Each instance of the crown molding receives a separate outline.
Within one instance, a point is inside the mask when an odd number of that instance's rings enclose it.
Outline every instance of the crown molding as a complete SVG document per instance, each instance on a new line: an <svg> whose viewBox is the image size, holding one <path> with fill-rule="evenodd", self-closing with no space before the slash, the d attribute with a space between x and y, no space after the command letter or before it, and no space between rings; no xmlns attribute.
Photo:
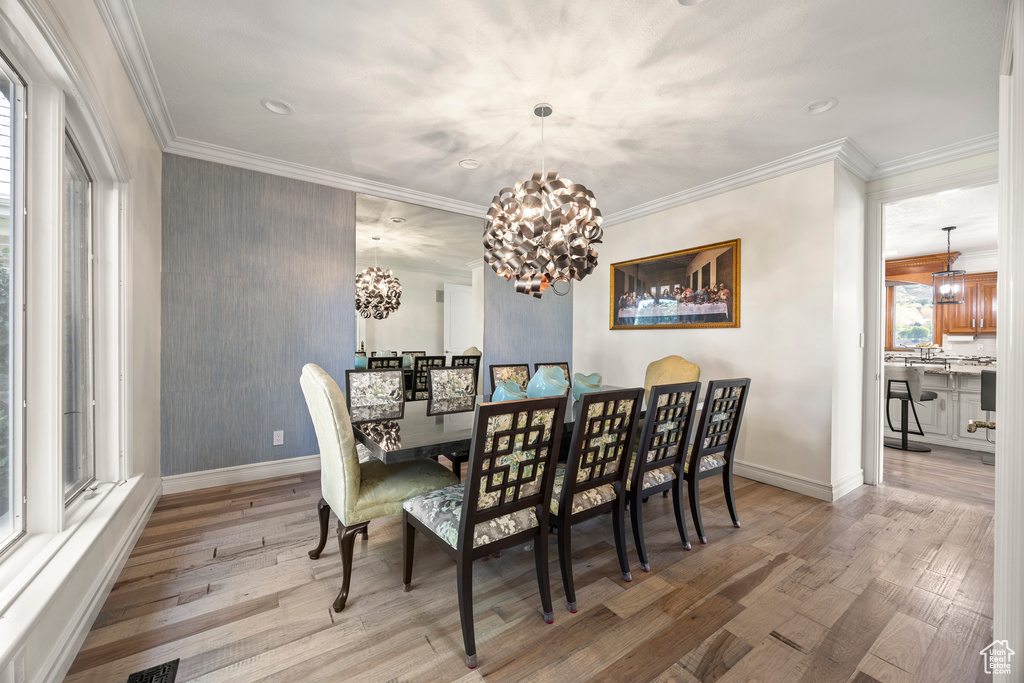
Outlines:
<svg viewBox="0 0 1024 683"><path fill-rule="evenodd" d="M484 218L488 207L474 204L441 196L348 175L203 142L180 138L176 138L165 147L166 152L265 173L338 188L474 217Z"/></svg>
<svg viewBox="0 0 1024 683"><path fill-rule="evenodd" d="M894 160L878 165L869 179L875 180L915 171L925 168L985 153L997 151L998 147L998 132L983 136Z"/></svg>
<svg viewBox="0 0 1024 683"><path fill-rule="evenodd" d="M146 117L161 149L166 150L167 146L176 136L171 118L135 12L130 0L95 0L96 6Z"/></svg>
<svg viewBox="0 0 1024 683"><path fill-rule="evenodd" d="M864 181L868 179L867 169L876 166L848 137L838 140L701 185L605 216L604 225L606 226L631 220L751 185L831 161L837 161Z"/></svg>

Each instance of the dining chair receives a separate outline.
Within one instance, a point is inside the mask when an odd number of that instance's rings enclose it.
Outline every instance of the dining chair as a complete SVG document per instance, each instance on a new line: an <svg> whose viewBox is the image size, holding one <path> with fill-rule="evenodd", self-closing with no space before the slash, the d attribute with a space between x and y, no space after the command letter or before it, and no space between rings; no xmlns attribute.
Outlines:
<svg viewBox="0 0 1024 683"><path fill-rule="evenodd" d="M367 359L367 369L371 370L386 369L402 369L402 358L398 356L373 356Z"/></svg>
<svg viewBox="0 0 1024 683"><path fill-rule="evenodd" d="M451 359L451 367L472 367L479 372L480 363L481 357L478 355L454 355Z"/></svg>
<svg viewBox="0 0 1024 683"><path fill-rule="evenodd" d="M560 368L564 373L565 379L571 383L572 379L572 375L570 374L569 363L567 362L549 362L545 363L534 363L534 372L539 371L541 367L548 366L552 366Z"/></svg>
<svg viewBox="0 0 1024 683"><path fill-rule="evenodd" d="M423 351L402 351L400 355L419 356L425 356L427 352Z"/></svg>
<svg viewBox="0 0 1024 683"><path fill-rule="evenodd" d="M345 398L351 421L360 422L402 418L404 414L405 393L403 372L399 369L367 370L345 370Z"/></svg>
<svg viewBox="0 0 1024 683"><path fill-rule="evenodd" d="M529 364L522 364L493 364L489 366L491 382L491 392L493 392L499 382L511 380L520 386L524 392L530 380Z"/></svg>
<svg viewBox="0 0 1024 683"><path fill-rule="evenodd" d="M471 365L449 368L430 368L428 376L428 415L436 415L454 412L464 412L467 407L472 410L476 398L477 384L477 368ZM465 450L451 453L444 456L450 461L453 473L461 480L463 465L468 461L469 451Z"/></svg>
<svg viewBox="0 0 1024 683"><path fill-rule="evenodd" d="M683 508L684 484L683 472L686 449L679 446L689 444L700 387L700 382L654 385L647 399L648 409L631 461L627 482L628 498L634 542L643 572L650 572L650 567L644 539L641 500L659 492L672 491L676 524L684 549L692 548L686 530Z"/></svg>
<svg viewBox="0 0 1024 683"><path fill-rule="evenodd" d="M428 398L429 387L428 386L428 373L431 368L445 367L446 356L415 356L413 359L413 368L412 387L407 392L407 399L412 400L424 400Z"/></svg>
<svg viewBox="0 0 1024 683"><path fill-rule="evenodd" d="M634 443L636 422L643 396L642 388L586 393L581 398L580 418L576 419L567 462L557 464L551 502L550 524L556 529L559 562L568 609L574 613L578 610L574 587L571 548L571 529L573 524L611 511L615 544L623 580L632 581L626 550L624 524L627 463Z"/></svg>
<svg viewBox="0 0 1024 683"><path fill-rule="evenodd" d="M644 383L645 395L650 396L651 387L657 385L696 382L700 380L700 367L693 363L677 355L671 355L650 363L647 368Z"/></svg>
<svg viewBox="0 0 1024 683"><path fill-rule="evenodd" d="M399 513L406 499L449 486L458 481L448 469L430 459L422 459L388 466L375 458L361 464L357 459L354 436L344 396L334 379L316 364L306 364L300 377L300 385L308 407L320 448L322 496L318 504L320 534L318 547L308 553L312 560L318 559L326 544L330 513L333 509L338 519L338 539L342 560L343 574L342 587L332 606L335 612L343 611L349 593L355 534L366 534L370 520Z"/></svg>
<svg viewBox="0 0 1024 683"><path fill-rule="evenodd" d="M700 543L707 544L699 506L699 481L718 474L722 475L726 504L734 526L740 528L735 505L733 486L734 455L742 417L749 392L750 378L715 380L708 383L703 407L694 442L686 457L684 475L688 485L688 493L693 521Z"/></svg>
<svg viewBox="0 0 1024 683"><path fill-rule="evenodd" d="M554 620L548 574L548 503L551 497L566 402L564 396L478 405L471 441L471 450L467 482L407 500L404 505L404 590L411 591L415 533L421 531L456 562L457 590L467 667L475 668L477 664L473 611L473 560L533 540L536 570L544 621L551 624Z"/></svg>

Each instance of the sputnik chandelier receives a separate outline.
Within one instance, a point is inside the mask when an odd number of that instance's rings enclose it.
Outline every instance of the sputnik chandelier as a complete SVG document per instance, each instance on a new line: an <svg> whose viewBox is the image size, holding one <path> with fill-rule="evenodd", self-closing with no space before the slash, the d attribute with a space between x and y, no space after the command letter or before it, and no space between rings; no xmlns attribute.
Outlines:
<svg viewBox="0 0 1024 683"><path fill-rule="evenodd" d="M363 318L385 319L399 308L401 295L401 285L390 269L382 269L377 266L377 243L381 237L372 237L375 244L374 249L375 265L366 268L356 276L355 291L355 308Z"/></svg>
<svg viewBox="0 0 1024 683"><path fill-rule="evenodd" d="M543 153L544 119L554 111L548 103L535 105L534 112L541 120L542 172L534 174L531 180L517 181L513 187L504 188L491 200L483 241L486 261L498 275L515 281L516 291L539 298L549 286L559 295L567 295L572 280L581 280L596 268L598 255L592 246L601 242L603 232L601 225L603 219L593 193L584 186L558 176L556 172L545 173Z"/></svg>

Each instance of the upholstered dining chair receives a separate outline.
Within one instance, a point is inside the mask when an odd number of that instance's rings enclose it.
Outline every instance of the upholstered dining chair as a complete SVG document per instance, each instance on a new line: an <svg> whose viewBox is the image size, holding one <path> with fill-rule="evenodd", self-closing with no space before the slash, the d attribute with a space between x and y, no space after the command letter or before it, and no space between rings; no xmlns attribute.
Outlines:
<svg viewBox="0 0 1024 683"><path fill-rule="evenodd" d="M471 442L471 452L466 483L409 499L404 505L404 582L406 591L411 590L415 535L421 531L456 562L458 599L467 666L474 669L477 663L473 611L473 560L487 556L496 551L533 540L537 577L544 618L547 623L554 622L548 572L548 511L566 404L564 396L482 404L478 406Z"/></svg>
<svg viewBox="0 0 1024 683"><path fill-rule="evenodd" d="M360 422L403 418L405 398L403 370L399 369L391 369L367 370L345 370L345 393L346 405L352 422Z"/></svg>
<svg viewBox="0 0 1024 683"><path fill-rule="evenodd" d="M534 363L534 372L539 371L541 367L548 366L552 366L560 368L565 375L565 379L571 383L572 379L572 375L570 374L569 363L567 362L548 362L544 363Z"/></svg>
<svg viewBox="0 0 1024 683"><path fill-rule="evenodd" d="M693 418L699 397L700 382L683 383L653 386L647 400L647 412L630 465L630 471L627 481L628 498L634 542L643 572L651 571L643 533L642 500L658 492L672 491L676 524L684 549L691 549L686 529L683 508L685 455L693 426Z"/></svg>
<svg viewBox="0 0 1024 683"><path fill-rule="evenodd" d="M426 400L429 394L428 379L429 370L432 368L444 367L446 362L446 356L415 356L413 359L413 366L412 387L407 393L407 400Z"/></svg>
<svg viewBox="0 0 1024 683"><path fill-rule="evenodd" d="M580 417L576 420L567 463L557 465L551 501L551 524L556 529L559 563L569 612L576 613L577 606L573 577L571 546L571 529L574 524L611 510L615 544L623 580L632 581L626 550L624 522L626 473L636 431L636 422L643 396L641 388L588 393L581 397Z"/></svg>
<svg viewBox="0 0 1024 683"><path fill-rule="evenodd" d="M686 458L684 470L693 521L700 542L705 545L707 541L701 517L699 501L699 481L720 474L722 478L727 507L734 526L740 528L734 499L733 482L734 455L742 417L749 392L750 378L735 379L710 381L707 386L702 413L697 427L695 440Z"/></svg>
<svg viewBox="0 0 1024 683"><path fill-rule="evenodd" d="M338 538L343 568L342 588L333 604L334 612L344 610L349 592L355 534L361 532L365 534L370 520L399 513L406 499L449 486L458 481L448 469L428 458L388 466L375 458L361 464L357 459L353 432L344 396L334 379L316 364L308 364L301 370L300 383L313 423L320 449L322 497L318 505L320 532L319 545L308 553L311 559L318 559L325 546L330 512L333 508L338 520Z"/></svg>
<svg viewBox="0 0 1024 683"><path fill-rule="evenodd" d="M374 356L367 359L367 369L373 370L380 369L402 369L402 357L398 356Z"/></svg>
<svg viewBox="0 0 1024 683"><path fill-rule="evenodd" d="M499 382L507 381L511 380L517 384L525 391L531 377L528 363L521 364L493 364L489 366L491 382L491 392L493 392Z"/></svg>
<svg viewBox="0 0 1024 683"><path fill-rule="evenodd" d="M430 368L428 376L428 415L434 415L455 412L461 412L472 409L476 400L477 378L475 366L466 366L443 368ZM468 461L469 450L454 452L446 455L456 476L461 480L463 465Z"/></svg>
<svg viewBox="0 0 1024 683"><path fill-rule="evenodd" d="M677 355L671 355L649 364L646 371L644 384L645 394L649 399L652 386L657 385L696 382L700 380L700 367L693 363Z"/></svg>

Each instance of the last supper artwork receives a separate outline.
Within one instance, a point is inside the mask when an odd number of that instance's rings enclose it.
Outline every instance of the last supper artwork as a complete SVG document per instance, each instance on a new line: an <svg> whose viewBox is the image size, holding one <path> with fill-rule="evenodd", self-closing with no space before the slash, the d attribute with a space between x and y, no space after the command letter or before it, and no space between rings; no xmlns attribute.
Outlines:
<svg viewBox="0 0 1024 683"><path fill-rule="evenodd" d="M610 283L610 329L695 328L736 328L740 326L740 239L728 241L612 264Z"/></svg>

